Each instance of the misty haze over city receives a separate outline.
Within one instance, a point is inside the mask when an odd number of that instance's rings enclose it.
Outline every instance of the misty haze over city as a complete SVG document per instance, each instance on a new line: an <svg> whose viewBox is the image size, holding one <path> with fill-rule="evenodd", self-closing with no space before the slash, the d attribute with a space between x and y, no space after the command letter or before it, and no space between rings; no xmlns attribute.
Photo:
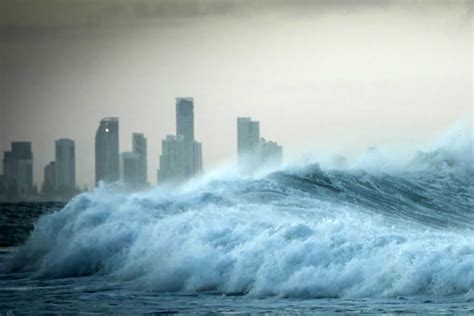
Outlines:
<svg viewBox="0 0 474 316"><path fill-rule="evenodd" d="M186 1L70 1L66 3L47 1L3 1L0 5L1 73L0 151L9 150L11 141L31 141L34 155L34 182L41 186L44 166L54 158L54 140L65 137L76 141L77 184L92 187L94 182L94 134L102 117L120 117L120 151L131 151L131 133L140 132L148 138L148 179L155 184L162 138L175 132L175 98L190 96L195 100L195 134L203 144L203 167L206 172L223 163L234 163L236 156L236 117L249 116L262 122L261 133L279 142L285 149L285 161L304 153L330 151L350 156L365 151L367 147L390 144L416 145L429 143L460 120L472 117L472 4L468 1L408 2L386 1L365 1L357 5L344 1L289 2L281 1L254 2Z"/></svg>

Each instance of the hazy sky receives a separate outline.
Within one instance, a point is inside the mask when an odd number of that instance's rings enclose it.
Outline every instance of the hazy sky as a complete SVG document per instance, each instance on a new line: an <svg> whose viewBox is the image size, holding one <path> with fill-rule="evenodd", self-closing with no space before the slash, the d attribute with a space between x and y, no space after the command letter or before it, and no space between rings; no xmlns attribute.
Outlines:
<svg viewBox="0 0 474 316"><path fill-rule="evenodd" d="M41 186L44 165L54 158L54 140L64 136L76 140L77 183L92 185L94 177L94 137L100 118L117 115L120 119L120 151L131 150L131 132L144 132L148 140L149 181L155 183L162 138L175 132L175 96L192 96L195 100L195 136L203 145L204 169L208 169L236 157L236 116L248 116L261 121L261 135L282 144L287 157L303 151L339 150L344 153L355 153L373 145L392 143L426 143L462 118L473 117L472 89L473 1L221 1L67 0L1 0L0 5L0 151L8 150L12 140L25 140L33 142L35 183Z"/></svg>

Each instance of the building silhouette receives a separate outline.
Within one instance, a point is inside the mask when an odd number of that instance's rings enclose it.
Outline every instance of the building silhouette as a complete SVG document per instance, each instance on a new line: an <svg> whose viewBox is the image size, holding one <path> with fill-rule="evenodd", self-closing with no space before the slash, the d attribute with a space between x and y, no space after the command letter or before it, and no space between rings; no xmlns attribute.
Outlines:
<svg viewBox="0 0 474 316"><path fill-rule="evenodd" d="M271 141L266 141L263 137L260 140L260 160L261 165L272 166L277 166L281 164L283 156L283 151L282 147L275 142Z"/></svg>
<svg viewBox="0 0 474 316"><path fill-rule="evenodd" d="M148 185L147 180L147 140L142 133L132 133L132 145L133 151L129 152L120 153L120 180L130 189L136 190L137 189L142 189Z"/></svg>
<svg viewBox="0 0 474 316"><path fill-rule="evenodd" d="M185 155L185 144L184 139L182 135L174 136L176 135L167 135L165 139L162 140L162 154L160 155L158 175L158 182L162 182L174 180L175 181L180 181L185 179L184 159Z"/></svg>
<svg viewBox="0 0 474 316"><path fill-rule="evenodd" d="M260 135L260 123L257 121L253 121L248 117L237 117L237 141L238 163L240 168L249 171L257 167L259 161L258 161L256 153L258 150Z"/></svg>
<svg viewBox="0 0 474 316"><path fill-rule="evenodd" d="M266 139L260 137L260 123L248 117L237 117L237 142L238 164L241 171L245 173L250 173L263 166L276 166L281 164L283 155L282 147L275 142L264 140Z"/></svg>
<svg viewBox="0 0 474 316"><path fill-rule="evenodd" d="M0 174L0 200L4 199L5 197L6 191L5 180L5 176L2 174Z"/></svg>
<svg viewBox="0 0 474 316"><path fill-rule="evenodd" d="M190 142L194 141L194 102L193 98L176 98L176 135L182 135L185 142Z"/></svg>
<svg viewBox="0 0 474 316"><path fill-rule="evenodd" d="M181 137L183 144L181 158L183 166L184 179L190 178L202 171L202 144L196 141L194 137L194 99L189 97L184 98L176 98L176 129L177 141L180 142Z"/></svg>
<svg viewBox="0 0 474 316"><path fill-rule="evenodd" d="M202 144L198 142L194 139L194 102L193 98L176 98L176 135L168 135L162 141L162 153L160 156L160 167L157 173L158 182L179 182L191 178L202 171Z"/></svg>
<svg viewBox="0 0 474 316"><path fill-rule="evenodd" d="M202 143L193 140L191 150L192 150L191 157L191 166L190 168L191 172L187 175L189 176L193 176L197 174L202 172L203 165L202 158Z"/></svg>
<svg viewBox="0 0 474 316"><path fill-rule="evenodd" d="M95 142L95 176L96 184L102 181L109 183L119 180L119 120L115 117L102 119L96 133Z"/></svg>
<svg viewBox="0 0 474 316"><path fill-rule="evenodd" d="M3 164L4 176L3 182L7 192L7 197L12 198L16 198L20 195L31 194L33 191L33 154L31 150L31 142L11 142L11 151L4 152Z"/></svg>
<svg viewBox="0 0 474 316"><path fill-rule="evenodd" d="M139 156L139 164L137 172L137 185L144 187L148 185L147 174L147 140L142 133L133 133L132 138L132 142L133 152Z"/></svg>
<svg viewBox="0 0 474 316"><path fill-rule="evenodd" d="M138 188L140 184L139 178L140 160L140 155L135 152L125 152L121 154L121 162L120 167L121 165L120 171L121 179L129 188L134 189Z"/></svg>
<svg viewBox="0 0 474 316"><path fill-rule="evenodd" d="M52 161L44 167L44 178L41 190L44 195L50 196L55 193L56 189L56 168L55 161Z"/></svg>
<svg viewBox="0 0 474 316"><path fill-rule="evenodd" d="M75 142L70 139L60 139L55 141L55 185L57 192L62 192L67 193L75 191L76 186L76 178L75 155Z"/></svg>

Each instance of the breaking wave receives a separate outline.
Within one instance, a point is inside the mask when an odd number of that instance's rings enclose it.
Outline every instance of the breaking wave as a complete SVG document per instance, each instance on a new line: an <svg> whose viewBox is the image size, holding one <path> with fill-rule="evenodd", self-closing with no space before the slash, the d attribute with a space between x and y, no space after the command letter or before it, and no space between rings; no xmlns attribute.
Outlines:
<svg viewBox="0 0 474 316"><path fill-rule="evenodd" d="M100 187L93 192L79 195L61 210L40 219L26 244L18 249L4 267L10 271L32 271L37 277L51 278L97 274L151 291L212 291L227 294L243 294L257 296L308 297L389 297L427 294L440 296L462 294L472 300L474 296L474 174L472 148L473 142L470 137L464 144L451 149L448 145L426 153L419 153L400 170L387 172L351 168L347 170L323 169L316 165L274 172L260 178L226 177L199 182L178 190L160 187L144 193L126 194L107 187Z"/></svg>

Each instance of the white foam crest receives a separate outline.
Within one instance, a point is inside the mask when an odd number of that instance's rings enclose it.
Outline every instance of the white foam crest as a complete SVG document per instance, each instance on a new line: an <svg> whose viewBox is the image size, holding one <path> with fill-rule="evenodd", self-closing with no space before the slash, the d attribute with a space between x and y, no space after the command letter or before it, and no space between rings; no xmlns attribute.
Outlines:
<svg viewBox="0 0 474 316"><path fill-rule="evenodd" d="M430 167L434 165L446 162L452 167L463 170L468 169L472 170L474 167L474 138L472 122L468 119L464 119L459 121L450 128L436 137L428 144L409 144L402 145L388 144L372 147L355 156L346 156L342 153L333 152L315 153L307 153L303 155L294 155L284 169L292 172L307 168L309 164L317 163L324 169L353 170L363 170L367 172L384 173L398 173L415 169Z"/></svg>
<svg viewBox="0 0 474 316"><path fill-rule="evenodd" d="M100 272L116 280L129 281L134 286L154 291L192 291L215 290L224 293L243 293L256 296L276 295L286 297L368 297L428 294L441 295L468 293L474 289L474 235L471 231L447 232L388 226L381 217L370 216L357 210L315 200L309 197L291 195L282 202L257 203L224 190L226 194L215 194L223 188L173 193L159 188L149 192L129 195L115 192L102 187L94 192L78 196L61 211L42 218L38 223L28 243L16 253L16 257L11 262L11 268L31 268L43 277L55 277L90 274ZM208 195L223 198L224 200L207 199Z"/></svg>

